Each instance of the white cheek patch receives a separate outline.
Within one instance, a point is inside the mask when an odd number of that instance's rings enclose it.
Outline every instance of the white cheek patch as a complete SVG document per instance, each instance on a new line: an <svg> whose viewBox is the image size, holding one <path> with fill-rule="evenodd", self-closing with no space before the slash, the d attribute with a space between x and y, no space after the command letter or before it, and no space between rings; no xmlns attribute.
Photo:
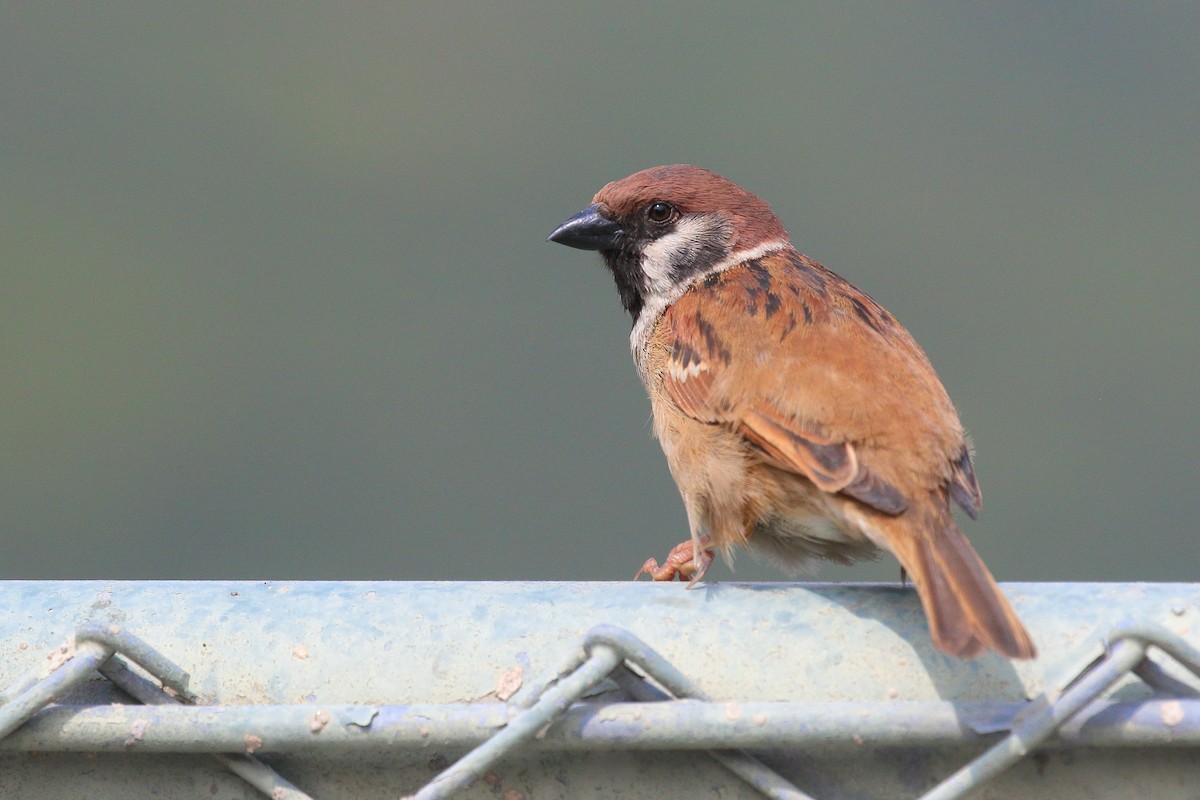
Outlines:
<svg viewBox="0 0 1200 800"><path fill-rule="evenodd" d="M641 265L644 276L645 296L666 295L676 288L675 272L678 265L685 263L704 250L725 239L722 221L711 217L695 215L681 217L672 231L648 244L643 248Z"/></svg>

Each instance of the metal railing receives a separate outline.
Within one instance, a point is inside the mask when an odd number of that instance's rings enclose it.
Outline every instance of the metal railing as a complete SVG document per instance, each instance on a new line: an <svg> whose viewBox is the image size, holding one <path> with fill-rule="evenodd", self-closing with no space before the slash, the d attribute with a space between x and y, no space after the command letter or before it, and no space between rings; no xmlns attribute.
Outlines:
<svg viewBox="0 0 1200 800"><path fill-rule="evenodd" d="M384 753L396 748L437 746L467 752L413 793L418 800L451 797L487 776L505 759L525 751L695 750L703 752L764 797L798 799L811 796L746 750L827 747L931 747L983 745L987 748L919 796L927 800L964 797L1042 747L1200 747L1200 696L1191 679L1200 677L1200 652L1180 635L1157 623L1126 621L1105 632L1101 656L1091 659L1093 636L1081 646L1087 663L1029 701L927 701L897 700L715 701L678 667L624 627L594 625L577 643L562 647L561 661L529 681L521 669L502 677L489 701L424 704L199 704L186 671L117 622L86 622L34 672L17 679L0 695L0 751L208 753L272 800L311 797L256 757L261 753L306 752ZM55 701L98 674L142 705L55 705ZM1131 678L1140 680L1151 697L1133 700L1112 699L1111 690Z"/></svg>

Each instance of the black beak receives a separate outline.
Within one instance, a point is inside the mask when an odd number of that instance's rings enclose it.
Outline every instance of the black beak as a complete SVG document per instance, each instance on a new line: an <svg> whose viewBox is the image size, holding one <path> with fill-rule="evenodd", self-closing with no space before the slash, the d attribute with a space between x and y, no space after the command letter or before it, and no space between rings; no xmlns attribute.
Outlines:
<svg viewBox="0 0 1200 800"><path fill-rule="evenodd" d="M624 232L618 223L603 216L594 204L565 221L549 235L548 240L557 243L584 250L615 250L617 242Z"/></svg>

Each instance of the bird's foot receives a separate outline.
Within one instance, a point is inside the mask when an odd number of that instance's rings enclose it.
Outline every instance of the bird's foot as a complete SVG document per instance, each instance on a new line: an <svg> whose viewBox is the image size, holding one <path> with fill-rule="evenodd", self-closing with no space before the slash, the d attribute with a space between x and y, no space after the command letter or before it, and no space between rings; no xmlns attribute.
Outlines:
<svg viewBox="0 0 1200 800"><path fill-rule="evenodd" d="M691 539L684 541L671 550L661 567L654 558L648 558L635 575L634 581L643 574L648 574L655 581L673 581L677 575L681 580L688 580L688 588L695 586L701 579L714 560L710 537L706 535L699 538L699 551L694 547Z"/></svg>

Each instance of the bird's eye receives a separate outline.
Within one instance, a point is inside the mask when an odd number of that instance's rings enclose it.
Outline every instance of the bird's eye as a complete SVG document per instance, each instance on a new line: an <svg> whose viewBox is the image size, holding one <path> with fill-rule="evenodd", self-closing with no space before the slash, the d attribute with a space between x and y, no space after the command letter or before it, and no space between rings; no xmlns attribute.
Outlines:
<svg viewBox="0 0 1200 800"><path fill-rule="evenodd" d="M646 214L648 219L652 222L659 224L665 223L673 217L675 213L675 208L669 203L662 201L657 201L652 203L647 207Z"/></svg>

